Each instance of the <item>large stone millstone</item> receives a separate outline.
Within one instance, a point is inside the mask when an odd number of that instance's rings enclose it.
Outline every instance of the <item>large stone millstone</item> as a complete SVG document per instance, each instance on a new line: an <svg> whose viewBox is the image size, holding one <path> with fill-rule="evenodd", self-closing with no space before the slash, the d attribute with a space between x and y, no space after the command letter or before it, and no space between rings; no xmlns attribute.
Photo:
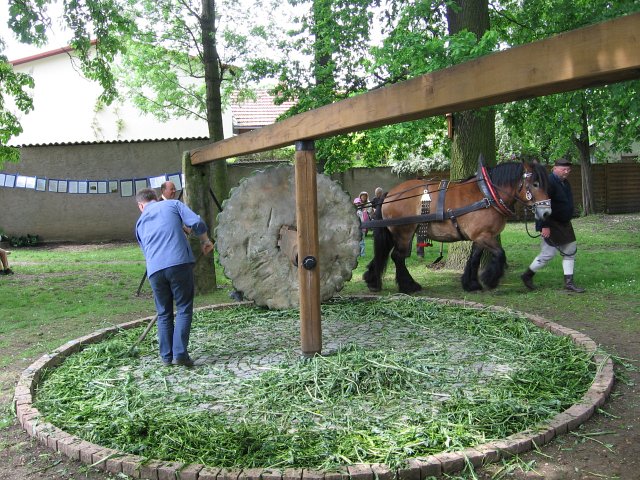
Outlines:
<svg viewBox="0 0 640 480"><path fill-rule="evenodd" d="M298 270L285 248L279 246L282 227L296 228L295 183L293 166L284 165L266 169L242 180L223 204L223 210L218 216L218 225L215 232L220 264L236 290L243 292L245 298L252 300L258 305L275 309L298 308L299 304ZM338 184L325 175L317 174L320 287L321 301L329 299L350 279L357 264L360 235L359 223L349 197Z"/></svg>

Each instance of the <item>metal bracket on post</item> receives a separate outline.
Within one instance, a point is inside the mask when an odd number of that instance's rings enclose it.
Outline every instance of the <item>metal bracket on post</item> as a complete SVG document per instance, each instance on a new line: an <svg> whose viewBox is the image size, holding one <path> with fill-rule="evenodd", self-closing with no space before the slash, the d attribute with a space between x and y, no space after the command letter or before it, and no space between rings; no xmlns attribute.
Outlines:
<svg viewBox="0 0 640 480"><path fill-rule="evenodd" d="M295 183L298 255L303 260L302 265L298 270L300 300L301 348L303 356L310 357L321 353L322 345L321 319L320 308L320 269L318 263L319 254L316 164L314 143L311 139L295 142Z"/></svg>

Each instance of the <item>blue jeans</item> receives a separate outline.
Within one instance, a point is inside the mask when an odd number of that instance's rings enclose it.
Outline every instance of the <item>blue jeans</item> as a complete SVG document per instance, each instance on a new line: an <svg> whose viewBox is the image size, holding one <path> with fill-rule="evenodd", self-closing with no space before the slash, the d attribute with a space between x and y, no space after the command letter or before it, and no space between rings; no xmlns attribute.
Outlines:
<svg viewBox="0 0 640 480"><path fill-rule="evenodd" d="M188 358L188 346L193 310L194 287L193 264L188 263L174 266L156 272L148 278L154 294L154 299L158 316L157 324L160 355L163 361L168 362L175 360L183 360ZM173 306L174 300L176 309L175 322L174 326L174 311Z"/></svg>

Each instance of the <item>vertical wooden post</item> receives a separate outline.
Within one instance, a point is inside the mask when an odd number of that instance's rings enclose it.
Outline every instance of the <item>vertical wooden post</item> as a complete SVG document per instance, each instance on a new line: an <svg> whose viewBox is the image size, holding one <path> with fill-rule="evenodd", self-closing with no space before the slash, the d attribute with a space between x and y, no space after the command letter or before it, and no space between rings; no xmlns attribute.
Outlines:
<svg viewBox="0 0 640 480"><path fill-rule="evenodd" d="M182 170L184 173L185 181L183 199L184 203L202 218L211 230L213 228L211 210L211 202L209 198L209 179L208 174L209 168L203 168L191 164L189 152L184 152L182 162ZM208 260L196 261L194 268L194 272L195 290L196 294L216 292L216 284L215 265L213 259L213 255L209 255ZM195 236L190 236L189 241L196 260L202 255L199 241ZM213 232L209 232L211 237Z"/></svg>
<svg viewBox="0 0 640 480"><path fill-rule="evenodd" d="M298 271L300 302L301 344L302 354L308 357L321 353L322 345L320 302L320 282L319 259L317 192L315 150L313 141L298 141L295 145L295 183L298 251Z"/></svg>

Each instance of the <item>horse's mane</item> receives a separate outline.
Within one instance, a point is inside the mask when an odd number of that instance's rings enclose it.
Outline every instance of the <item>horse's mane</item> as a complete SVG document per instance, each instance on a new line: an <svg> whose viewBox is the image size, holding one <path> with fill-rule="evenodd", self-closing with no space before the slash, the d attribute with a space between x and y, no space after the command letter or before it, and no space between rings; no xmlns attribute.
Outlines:
<svg viewBox="0 0 640 480"><path fill-rule="evenodd" d="M489 177L493 184L500 186L510 185L521 178L523 171L523 164L520 162L505 162L493 167L487 167L487 170ZM476 173L460 181L465 182L477 178L477 173Z"/></svg>
<svg viewBox="0 0 640 480"><path fill-rule="evenodd" d="M521 178L524 171L524 165L520 162L505 162L507 163L502 163L490 169L489 174L491 180L495 185L500 186L512 185ZM533 177L532 181L535 182L537 181L544 190L547 191L548 175L544 166L537 162L533 162L528 164L532 168Z"/></svg>
<svg viewBox="0 0 640 480"><path fill-rule="evenodd" d="M506 186L511 185L520 180L524 171L524 165L520 162L506 162L489 169L489 176L493 184L499 186Z"/></svg>

